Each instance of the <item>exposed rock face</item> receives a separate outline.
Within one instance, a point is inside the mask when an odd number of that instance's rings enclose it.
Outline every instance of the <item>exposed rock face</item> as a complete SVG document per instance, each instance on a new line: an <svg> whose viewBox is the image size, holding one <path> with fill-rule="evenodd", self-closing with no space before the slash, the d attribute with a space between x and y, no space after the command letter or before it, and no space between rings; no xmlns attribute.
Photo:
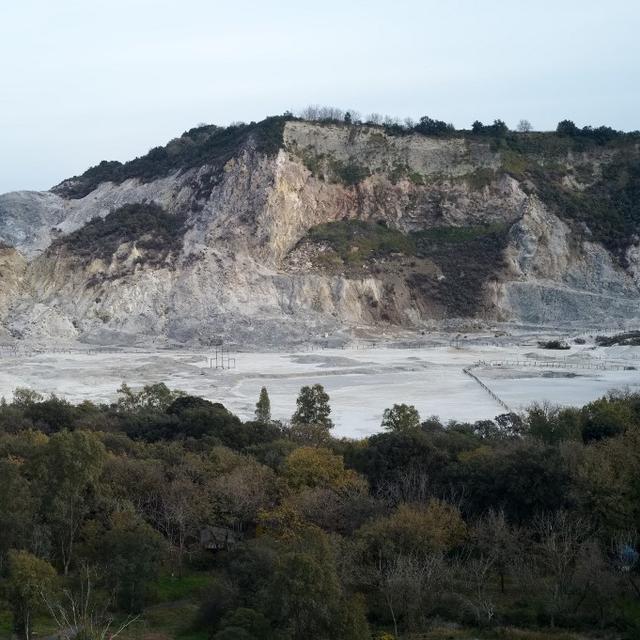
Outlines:
<svg viewBox="0 0 640 640"><path fill-rule="evenodd" d="M376 128L318 125L295 121L286 123L281 151L268 155L244 143L221 168L206 164L145 182L133 177L120 183L102 182L84 198L72 199L53 193L16 192L0 196L0 240L11 247L0 248L0 325L5 336L37 340L79 340L102 343L132 343L137 341L209 343L221 337L252 345L291 342L354 327L424 326L463 315L489 321L500 320L561 324L637 318L640 295L640 250L629 243L626 271L602 245L587 239L543 205L527 186L501 170L502 158L487 142L414 136L391 137ZM308 230L330 221L364 220L423 239L415 256L394 254L351 263L331 256L332 248L307 243ZM88 223L124 205L152 202L186 222L176 238L176 249L151 259L149 238L153 239L154 229L129 229L112 253L78 256L78 242L101 242L88 234L102 233L102 226ZM470 245L430 247L429 230L489 226L504 230L504 238L479 279L467 271L480 258L464 255ZM463 286L473 288L473 306L449 297Z"/></svg>
<svg viewBox="0 0 640 640"><path fill-rule="evenodd" d="M537 201L532 200L521 220L512 227L507 253L515 279L502 283L502 298L500 306L510 310L514 317L526 322L555 324L587 322L594 324L625 318L636 318L640 312L638 286L631 274L624 271L613 261L612 257L601 245L576 238L566 224L548 211Z"/></svg>

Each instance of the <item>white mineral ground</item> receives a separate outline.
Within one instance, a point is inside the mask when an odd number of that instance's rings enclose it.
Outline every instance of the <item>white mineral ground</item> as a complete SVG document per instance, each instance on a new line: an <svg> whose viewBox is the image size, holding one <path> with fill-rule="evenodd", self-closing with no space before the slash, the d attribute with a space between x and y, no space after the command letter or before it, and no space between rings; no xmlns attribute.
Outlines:
<svg viewBox="0 0 640 640"><path fill-rule="evenodd" d="M477 337L452 347L444 336L429 346L402 348L396 345L290 352L239 352L230 354L236 360L236 369L209 369L208 358L214 356L213 350L199 351L168 350L162 351L75 352L65 353L48 352L14 355L3 352L0 361L0 395L9 398L16 387L28 387L45 394L52 393L72 401L110 402L116 397L116 390L123 381L134 387L157 382L222 403L245 420L251 418L260 389L263 385L269 390L274 418L285 420L293 413L300 386L320 382L330 394L335 435L359 438L379 431L383 410L395 403L415 404L422 417L437 415L443 420L475 421L494 417L506 410L474 380L463 372L463 368L477 365L472 371L512 410L520 411L536 401L566 406L579 406L614 390L638 391L640 387L640 347L594 348L593 344L573 345L569 351L554 351L537 348L535 339L527 336L512 344L493 344L494 339Z"/></svg>

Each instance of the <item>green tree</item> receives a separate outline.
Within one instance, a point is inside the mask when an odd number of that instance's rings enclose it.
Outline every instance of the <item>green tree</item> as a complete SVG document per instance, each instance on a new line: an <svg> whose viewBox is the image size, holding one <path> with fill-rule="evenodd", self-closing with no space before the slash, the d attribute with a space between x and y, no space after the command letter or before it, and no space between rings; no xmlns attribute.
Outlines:
<svg viewBox="0 0 640 640"><path fill-rule="evenodd" d="M25 387L18 387L14 390L13 395L12 403L16 406L24 408L43 401L44 397L40 393Z"/></svg>
<svg viewBox="0 0 640 640"><path fill-rule="evenodd" d="M566 119L559 122L556 129L556 133L561 136L575 136L579 134L579 130L573 121Z"/></svg>
<svg viewBox="0 0 640 640"><path fill-rule="evenodd" d="M8 578L5 588L5 595L12 609L14 630L23 640L30 640L33 633L33 616L43 604L42 596L52 591L55 585L56 572L49 563L25 551L19 551L11 550L8 555Z"/></svg>
<svg viewBox="0 0 640 640"><path fill-rule="evenodd" d="M146 385L139 391L134 391L124 382L117 392L119 396L116 407L121 411L131 413L139 411L166 411L169 407L176 399L185 395L184 392L177 390L171 390L163 383Z"/></svg>
<svg viewBox="0 0 640 640"><path fill-rule="evenodd" d="M237 638L250 638L253 640L270 640L273 636L273 631L268 619L260 612L249 608L240 607L228 613L223 619L220 624L220 631L214 636L214 640Z"/></svg>
<svg viewBox="0 0 640 640"><path fill-rule="evenodd" d="M269 595L266 603L273 622L291 640L365 640L371 638L361 600L357 597L350 598L345 592L339 578L335 552L327 536L316 530L311 530L296 543L290 543L277 559L270 581L266 586L266 591Z"/></svg>
<svg viewBox="0 0 640 640"><path fill-rule="evenodd" d="M258 401L256 404L255 414L257 422L268 423L271 421L271 406L269 396L266 387L262 387L260 393Z"/></svg>
<svg viewBox="0 0 640 640"><path fill-rule="evenodd" d="M300 391L297 401L297 408L292 418L292 423L296 425L321 425L328 429L333 428L333 423L329 417L331 410L329 403L329 396L322 385L318 384L311 386L303 386Z"/></svg>
<svg viewBox="0 0 640 640"><path fill-rule="evenodd" d="M140 611L145 603L149 583L155 578L165 554L166 544L161 535L131 512L121 512L113 515L110 529L105 534L101 543L102 562L107 573L107 582L116 594L117 603L124 610L135 613Z"/></svg>
<svg viewBox="0 0 640 640"><path fill-rule="evenodd" d="M323 562L308 553L292 552L283 556L275 572L270 589L274 607L274 614L279 620L280 626L285 628L289 633L291 640L326 639L334 638L334 630L339 608L341 591L337 574L332 564Z"/></svg>
<svg viewBox="0 0 640 640"><path fill-rule="evenodd" d="M381 426L388 431L412 431L420 428L420 416L415 406L404 404L394 404L392 408L385 409Z"/></svg>
<svg viewBox="0 0 640 640"><path fill-rule="evenodd" d="M34 512L34 506L28 482L20 472L20 465L9 460L0 460L0 515L0 572L3 567L6 555L10 548L20 548L25 546L29 538L29 529L33 522Z"/></svg>
<svg viewBox="0 0 640 640"><path fill-rule="evenodd" d="M104 446L95 434L81 431L63 431L52 436L39 453L34 462L35 489L40 501L41 516L50 528L54 550L59 557L65 576L68 572L73 558L75 541L80 528L95 501L96 492L106 455Z"/></svg>

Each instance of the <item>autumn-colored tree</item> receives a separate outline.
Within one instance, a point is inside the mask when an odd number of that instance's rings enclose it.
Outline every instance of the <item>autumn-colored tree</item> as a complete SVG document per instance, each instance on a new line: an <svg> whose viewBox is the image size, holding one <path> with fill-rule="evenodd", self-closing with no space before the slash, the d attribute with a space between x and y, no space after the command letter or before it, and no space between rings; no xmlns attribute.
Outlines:
<svg viewBox="0 0 640 640"><path fill-rule="evenodd" d="M461 544L467 535L467 528L458 509L450 504L433 499L426 506L418 505L401 504L391 515L380 518L364 525L358 532L365 545L373 555L391 555L396 553L409 554L421 554L439 551L448 551Z"/></svg>
<svg viewBox="0 0 640 640"><path fill-rule="evenodd" d="M284 469L285 478L289 486L296 491L302 488L327 487L343 487L349 484L356 482L357 476L353 471L345 469L343 457L335 454L328 449L317 447L300 447L289 454L285 462Z"/></svg>

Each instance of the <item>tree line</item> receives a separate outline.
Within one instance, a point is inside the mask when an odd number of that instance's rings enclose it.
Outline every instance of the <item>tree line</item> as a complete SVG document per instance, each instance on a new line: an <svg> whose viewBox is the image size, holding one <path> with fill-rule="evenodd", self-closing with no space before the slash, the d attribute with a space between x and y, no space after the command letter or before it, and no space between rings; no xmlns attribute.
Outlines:
<svg viewBox="0 0 640 640"><path fill-rule="evenodd" d="M267 389L261 389L253 420L243 421L219 404L156 384L135 390L123 384L113 404L73 403L20 388L0 406L0 608L10 614L12 631L18 638L33 638L35 621L72 638L126 637L150 606L171 598L172 589L188 580L199 582L184 637L222 640L407 638L442 620L485 631L506 626L610 631L631 638L640 630L640 566L638 553L640 512L640 394L611 394L581 408L530 407L529 411L468 423L423 418L412 405L397 404L384 411L380 433L361 441L334 437L329 394L320 384L302 387L290 421L274 421Z"/></svg>
<svg viewBox="0 0 640 640"><path fill-rule="evenodd" d="M400 135L410 133L416 133L432 136L445 136L461 133L501 138L513 133L528 134L534 132L534 127L528 119L520 119L513 130L501 119L497 118L490 125L475 119L469 129L457 129L452 123L425 115L416 120L412 118L400 118L375 112L364 115L353 109L345 110L335 107L316 105L309 105L296 115L303 120L317 122L359 124L383 127L388 133ZM572 120L564 119L559 122L553 133L560 137L579 139L602 145L620 138L638 138L639 131L623 132L604 125L596 127L589 125L579 128Z"/></svg>

